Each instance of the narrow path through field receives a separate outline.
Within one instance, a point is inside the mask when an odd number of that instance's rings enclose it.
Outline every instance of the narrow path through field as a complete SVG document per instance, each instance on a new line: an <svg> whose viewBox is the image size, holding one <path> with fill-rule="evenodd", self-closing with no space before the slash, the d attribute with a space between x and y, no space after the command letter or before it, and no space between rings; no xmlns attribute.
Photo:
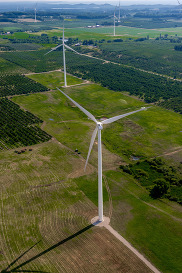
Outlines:
<svg viewBox="0 0 182 273"><path fill-rule="evenodd" d="M96 57L86 54L78 53L77 51L77 54L91 58L103 61L105 63L109 63L125 67L130 68L146 73L155 75L169 79L176 81L182 82L182 79L174 79L173 77L166 75L151 71L149 71L142 69L132 66L118 63L111 61Z"/></svg>
<svg viewBox="0 0 182 273"><path fill-rule="evenodd" d="M179 152L182 151L182 147L179 147L177 148L173 151L164 153L161 155L155 156L157 157L166 156L170 156L171 155Z"/></svg>
<svg viewBox="0 0 182 273"><path fill-rule="evenodd" d="M95 219L97 218L92 219L93 224L96 226L100 227L104 227L115 237L121 242L129 249L142 261L155 273L160 273L160 271L155 267L141 254L123 237L115 230L109 225L110 219L106 217L104 217L104 221L103 222L99 222ZM96 220L96 222L93 221Z"/></svg>

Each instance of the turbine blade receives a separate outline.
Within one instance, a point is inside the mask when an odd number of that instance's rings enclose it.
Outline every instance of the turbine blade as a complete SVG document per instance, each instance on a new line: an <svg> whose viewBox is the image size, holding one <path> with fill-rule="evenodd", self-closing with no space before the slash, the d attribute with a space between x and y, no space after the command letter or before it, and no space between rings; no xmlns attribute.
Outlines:
<svg viewBox="0 0 182 273"><path fill-rule="evenodd" d="M46 55L55 50L63 45L62 43L61 45L59 45L56 47L52 49L48 52L45 54L43 55Z"/></svg>
<svg viewBox="0 0 182 273"><path fill-rule="evenodd" d="M142 107L141 109L134 111L121 115L110 118L106 120L102 121L102 124L108 124L120 119L132 114L145 110L149 108L151 107L149 107L145 108L147 107Z"/></svg>
<svg viewBox="0 0 182 273"><path fill-rule="evenodd" d="M87 166L91 151L96 137L98 129L97 125L92 135L90 144L88 153L85 165L84 170L85 171Z"/></svg>
<svg viewBox="0 0 182 273"><path fill-rule="evenodd" d="M93 115L85 109L72 99L70 97L57 87L58 90L63 94L70 100L83 112L92 120L97 124L97 121Z"/></svg>
<svg viewBox="0 0 182 273"><path fill-rule="evenodd" d="M77 54L82 55L82 54L73 49L67 45L65 43L65 47L70 50L76 53Z"/></svg>

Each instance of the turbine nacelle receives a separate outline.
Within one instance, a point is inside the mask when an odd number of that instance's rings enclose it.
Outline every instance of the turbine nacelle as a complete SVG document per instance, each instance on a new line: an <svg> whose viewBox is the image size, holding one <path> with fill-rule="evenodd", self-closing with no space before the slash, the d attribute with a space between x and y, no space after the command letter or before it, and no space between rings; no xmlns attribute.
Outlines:
<svg viewBox="0 0 182 273"><path fill-rule="evenodd" d="M101 130L103 129L102 123L100 122L98 122L97 125L98 129Z"/></svg>

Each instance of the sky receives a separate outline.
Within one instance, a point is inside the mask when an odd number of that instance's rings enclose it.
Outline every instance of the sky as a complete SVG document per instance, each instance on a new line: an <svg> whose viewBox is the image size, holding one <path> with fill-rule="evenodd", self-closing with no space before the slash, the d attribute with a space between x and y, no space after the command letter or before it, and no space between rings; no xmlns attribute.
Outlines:
<svg viewBox="0 0 182 273"><path fill-rule="evenodd" d="M62 1L48 0L17 0L0 0L0 2L37 2L35 3L41 2L64 3L104 3L102 4L107 3L115 5L115 4L119 3L119 0L118 1L114 0L115 1L111 0L66 0ZM145 5L152 4L163 4L178 5L178 1L176 0L122 0L120 1L121 5L141 4L147 4ZM182 0L178 0L181 2L182 4Z"/></svg>

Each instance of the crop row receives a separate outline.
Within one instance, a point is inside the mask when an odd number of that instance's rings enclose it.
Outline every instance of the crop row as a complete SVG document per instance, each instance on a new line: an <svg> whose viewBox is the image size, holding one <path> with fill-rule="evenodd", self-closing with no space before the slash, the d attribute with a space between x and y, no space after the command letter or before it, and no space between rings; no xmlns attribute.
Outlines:
<svg viewBox="0 0 182 273"><path fill-rule="evenodd" d="M22 110L19 106L6 98L2 98L0 101L0 141L6 145L4 146L13 147L24 146L31 145L42 142L47 141L52 137L39 128L37 125L43 121L31 113L27 111Z"/></svg>

